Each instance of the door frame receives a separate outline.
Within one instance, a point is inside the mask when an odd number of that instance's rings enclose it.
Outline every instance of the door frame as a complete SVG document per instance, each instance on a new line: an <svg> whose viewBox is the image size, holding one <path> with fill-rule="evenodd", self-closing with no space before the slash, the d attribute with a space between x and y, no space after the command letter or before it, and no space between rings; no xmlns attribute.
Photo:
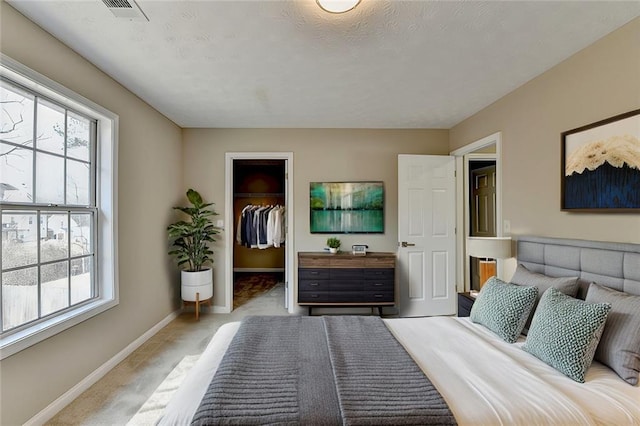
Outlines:
<svg viewBox="0 0 640 426"><path fill-rule="evenodd" d="M285 298L289 313L294 313L294 261L295 245L292 237L294 233L294 206L293 179L293 152L226 152L225 157L225 221L226 225L225 240L225 305L223 309L224 313L230 313L233 309L233 252L235 238L233 206L233 160L262 160L266 159L281 160L286 160L285 189L285 201L287 230L285 240Z"/></svg>
<svg viewBox="0 0 640 426"><path fill-rule="evenodd" d="M497 132L452 151L450 155L456 156L456 181L457 191L456 216L457 228L456 271L458 292L469 292L470 285L469 257L466 253L466 239L469 235L469 205L468 201L469 193L468 177L469 173L469 159L495 159L496 165L496 236L503 237L502 202L502 132ZM495 153L481 154L473 154L476 150L495 144ZM497 259L497 278L503 278L503 260Z"/></svg>

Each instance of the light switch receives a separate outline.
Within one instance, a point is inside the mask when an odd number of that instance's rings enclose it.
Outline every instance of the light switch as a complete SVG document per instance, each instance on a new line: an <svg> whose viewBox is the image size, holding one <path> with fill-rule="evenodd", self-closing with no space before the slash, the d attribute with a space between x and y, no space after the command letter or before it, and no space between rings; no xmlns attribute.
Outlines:
<svg viewBox="0 0 640 426"><path fill-rule="evenodd" d="M216 227L221 228L221 229L224 228L224 221L222 220L217 220L216 223Z"/></svg>
<svg viewBox="0 0 640 426"><path fill-rule="evenodd" d="M511 232L511 225L510 220L506 219L505 219L503 221L503 232L507 237Z"/></svg>

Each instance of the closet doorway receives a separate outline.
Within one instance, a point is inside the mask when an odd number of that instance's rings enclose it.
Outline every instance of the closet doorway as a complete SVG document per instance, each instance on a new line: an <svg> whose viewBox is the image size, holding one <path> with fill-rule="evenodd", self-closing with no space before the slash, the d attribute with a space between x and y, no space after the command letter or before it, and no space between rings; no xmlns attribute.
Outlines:
<svg viewBox="0 0 640 426"><path fill-rule="evenodd" d="M226 221L227 225L225 283L226 307L229 312L247 302L253 297L269 292L280 299L273 299L283 308L291 312L293 308L292 273L293 246L289 231L293 229L293 201L291 197L292 153L226 153Z"/></svg>

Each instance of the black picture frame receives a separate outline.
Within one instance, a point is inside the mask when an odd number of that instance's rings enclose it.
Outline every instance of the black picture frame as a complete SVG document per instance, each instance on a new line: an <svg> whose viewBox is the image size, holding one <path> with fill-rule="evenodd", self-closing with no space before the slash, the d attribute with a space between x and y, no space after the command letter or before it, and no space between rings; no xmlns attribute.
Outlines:
<svg viewBox="0 0 640 426"><path fill-rule="evenodd" d="M384 211L385 204L384 191L384 183L380 181L349 181L347 182L310 182L310 233L315 234L383 234L385 218Z"/></svg>
<svg viewBox="0 0 640 426"><path fill-rule="evenodd" d="M638 109L561 133L561 210L569 212L610 212L614 213L640 212L640 109Z"/></svg>

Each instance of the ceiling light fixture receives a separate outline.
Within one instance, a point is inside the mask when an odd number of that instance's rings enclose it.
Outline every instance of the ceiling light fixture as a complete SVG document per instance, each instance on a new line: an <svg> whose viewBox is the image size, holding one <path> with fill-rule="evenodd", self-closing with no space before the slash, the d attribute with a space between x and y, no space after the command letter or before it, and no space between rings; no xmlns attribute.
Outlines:
<svg viewBox="0 0 640 426"><path fill-rule="evenodd" d="M316 0L317 4L326 12L338 14L347 12L355 8L359 4L361 0Z"/></svg>

